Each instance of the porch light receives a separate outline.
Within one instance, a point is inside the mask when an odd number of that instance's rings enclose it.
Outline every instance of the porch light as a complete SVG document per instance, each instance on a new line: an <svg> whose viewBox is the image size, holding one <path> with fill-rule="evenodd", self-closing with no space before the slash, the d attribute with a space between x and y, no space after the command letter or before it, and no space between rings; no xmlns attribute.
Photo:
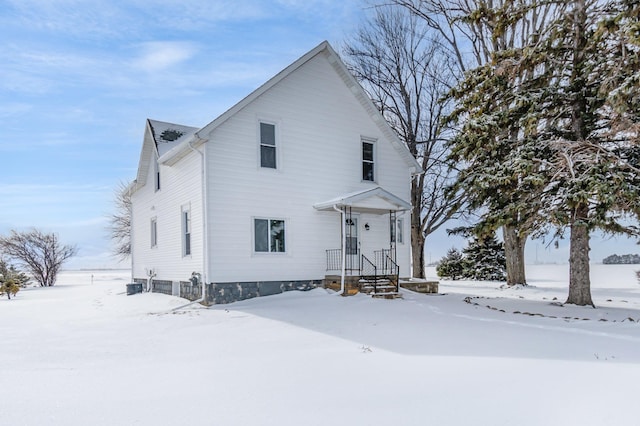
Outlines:
<svg viewBox="0 0 640 426"><path fill-rule="evenodd" d="M365 223L364 227L366 231L369 231L370 227L371 226L367 223Z"/></svg>

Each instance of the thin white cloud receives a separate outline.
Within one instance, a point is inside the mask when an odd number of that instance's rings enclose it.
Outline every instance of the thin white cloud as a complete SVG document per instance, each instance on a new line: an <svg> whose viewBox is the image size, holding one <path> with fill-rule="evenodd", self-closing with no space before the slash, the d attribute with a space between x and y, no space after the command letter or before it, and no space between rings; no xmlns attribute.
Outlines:
<svg viewBox="0 0 640 426"><path fill-rule="evenodd" d="M114 74L112 64L116 61L114 57L97 52L90 53L56 47L26 44L21 44L16 42L10 45L0 45L0 56L7 58L0 71L0 90L30 94L44 94L54 91L60 91L69 86L77 86L85 83L103 80L108 81L109 73Z"/></svg>
<svg viewBox="0 0 640 426"><path fill-rule="evenodd" d="M100 194L110 191L112 189L104 185L86 184L79 184L70 182L68 183L48 184L28 183L3 183L0 187L0 198L7 196L19 196L21 201L38 203L50 199L58 199L62 198L61 201L66 201L75 197Z"/></svg>
<svg viewBox="0 0 640 426"><path fill-rule="evenodd" d="M133 67L151 72L161 71L185 62L192 58L198 51L197 46L193 43L188 42L164 41L157 41L144 43L140 45L140 53L139 57L133 60Z"/></svg>
<svg viewBox="0 0 640 426"><path fill-rule="evenodd" d="M65 34L83 38L102 37L119 37L119 31L129 20L124 10L113 2L98 0L6 0L7 9L0 19L2 25L27 26L32 30L46 32L54 34Z"/></svg>
<svg viewBox="0 0 640 426"><path fill-rule="evenodd" d="M21 115L30 111L34 106L28 103L18 102L9 102L7 103L0 104L0 118L7 118Z"/></svg>
<svg viewBox="0 0 640 426"><path fill-rule="evenodd" d="M16 143L16 139L10 140L6 140L0 137L0 152L9 153L15 153L28 152L34 149L51 148L59 148L70 147L84 143L87 140L76 135L72 135L66 132L43 132L36 135L38 137L26 138ZM0 188L0 195L1 193L8 188Z"/></svg>

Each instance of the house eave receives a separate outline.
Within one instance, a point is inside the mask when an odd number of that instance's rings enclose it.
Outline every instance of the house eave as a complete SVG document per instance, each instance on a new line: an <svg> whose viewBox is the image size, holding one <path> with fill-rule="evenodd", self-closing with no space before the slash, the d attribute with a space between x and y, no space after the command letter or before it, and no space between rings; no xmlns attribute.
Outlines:
<svg viewBox="0 0 640 426"><path fill-rule="evenodd" d="M192 150L192 148L198 148L207 141L199 137L198 132L196 132L193 136L177 145L158 159L158 162L163 165L172 166L189 154Z"/></svg>
<svg viewBox="0 0 640 426"><path fill-rule="evenodd" d="M330 200L324 202L318 203L313 206L316 210L323 211L332 211L336 207L340 208L349 207L359 212L375 214L385 214L391 211L405 211L411 209L411 204L378 186L376 187L342 195ZM367 202L375 199L379 199L383 201L384 205L374 206Z"/></svg>

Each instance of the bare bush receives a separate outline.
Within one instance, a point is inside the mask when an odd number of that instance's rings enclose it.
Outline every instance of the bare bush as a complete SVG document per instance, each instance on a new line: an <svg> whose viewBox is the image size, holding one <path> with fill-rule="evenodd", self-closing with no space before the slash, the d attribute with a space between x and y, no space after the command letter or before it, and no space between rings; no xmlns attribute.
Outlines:
<svg viewBox="0 0 640 426"><path fill-rule="evenodd" d="M114 244L113 252L114 256L122 260L126 260L130 256L131 250L131 219L132 215L131 192L131 185L121 181L116 190L114 200L115 212L108 217L109 221L108 231L110 237Z"/></svg>
<svg viewBox="0 0 640 426"><path fill-rule="evenodd" d="M33 229L25 232L18 232L13 229L8 237L0 237L0 251L20 264L30 273L34 280L44 287L52 286L55 284L58 272L65 261L77 254L77 247L70 245L61 245L56 234L52 233L45 233L37 229Z"/></svg>

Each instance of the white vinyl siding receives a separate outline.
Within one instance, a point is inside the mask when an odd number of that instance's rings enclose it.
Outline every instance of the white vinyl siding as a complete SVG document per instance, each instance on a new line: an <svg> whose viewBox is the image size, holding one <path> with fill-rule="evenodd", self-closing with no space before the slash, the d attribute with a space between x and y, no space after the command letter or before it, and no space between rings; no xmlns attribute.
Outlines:
<svg viewBox="0 0 640 426"><path fill-rule="evenodd" d="M147 174L146 185L134 192L132 197L133 211L132 256L134 260L133 273L136 278L145 278L147 269L155 269L158 274L156 279L176 281L187 281L193 272L204 273L203 260L199 255L203 252L202 213L201 156L191 150L190 154L172 166L160 164L162 172L162 190L155 192L153 163L155 159L154 153L150 153L152 161ZM183 256L183 243L184 235L182 209L188 209L190 213L190 242L191 256ZM155 217L157 222L157 246L150 249L150 219Z"/></svg>
<svg viewBox="0 0 640 426"><path fill-rule="evenodd" d="M341 248L341 217L336 211L319 211L313 208L314 204L377 185L405 200L410 200L410 168L371 114L376 108L361 104L364 96L343 78L344 71L336 67L331 57L321 53L310 58L291 73L211 128L198 135L207 142L193 146L203 153L206 171L201 170L203 157L190 150L173 164L159 164L162 190L155 192L156 160L155 146L148 145L145 152L145 178L133 193L132 240L133 275L143 279L149 269L157 270L157 280L187 281L194 271L202 273L208 282L226 282L321 279L326 273L326 250ZM255 219L285 220L284 252L255 251ZM363 214L359 223L370 225L370 230L359 232L363 254L389 246L389 216ZM363 180L362 142L371 139L374 144L374 182ZM182 256L184 234L182 208L189 204L190 220L191 256ZM410 244L398 245L398 262L403 276L410 275ZM263 146L275 152L275 168L261 166ZM157 247L150 249L149 222L151 217L157 217ZM262 143L260 123L272 126L263 126L266 137ZM270 251L273 243L267 234L266 246ZM206 207L201 197L206 190ZM203 175L207 180L205 186L201 185ZM273 250L281 250L276 243Z"/></svg>
<svg viewBox="0 0 640 426"><path fill-rule="evenodd" d="M371 188L372 182L362 180L362 140L374 141L375 147L375 183L404 200L410 200L410 172L406 163L325 58L320 54L206 135L210 140L206 145L209 237L212 243L209 255L210 279L216 282L320 279L326 274L326 250L341 248L341 215L334 211L316 211L312 205L355 191ZM285 219L285 253L276 254L255 251L255 219ZM372 230L360 233L363 253L389 247L389 215L361 215L361 224L368 223ZM278 172L286 165L286 173L264 173L273 170L259 167L259 122L275 123ZM398 247L398 261L403 277L410 274L408 244Z"/></svg>

